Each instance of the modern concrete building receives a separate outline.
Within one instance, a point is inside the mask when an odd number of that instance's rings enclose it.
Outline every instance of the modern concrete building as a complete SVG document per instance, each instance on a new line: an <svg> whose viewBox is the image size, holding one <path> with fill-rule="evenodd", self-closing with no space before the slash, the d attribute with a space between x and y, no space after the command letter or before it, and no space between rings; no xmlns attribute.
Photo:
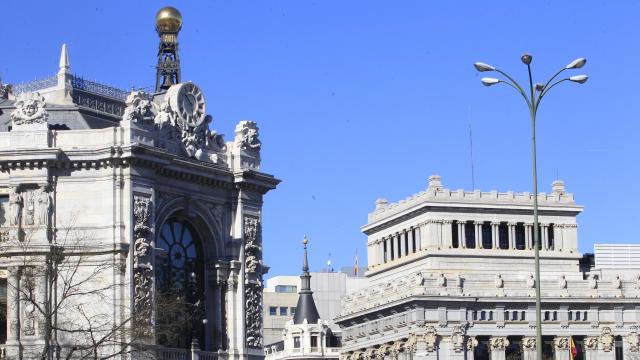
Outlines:
<svg viewBox="0 0 640 360"><path fill-rule="evenodd" d="M131 358L182 359L198 356L202 359L263 359L262 304L263 275L268 269L262 260L262 207L264 194L275 188L280 181L260 170L261 143L256 122L239 121L234 139L227 141L213 129L203 90L193 82L181 82L178 39L183 19L177 10L168 6L157 13L156 22L159 44L155 89L124 91L72 75L67 48L63 45L57 74L47 79L0 89L0 268L7 284L0 303L6 305L6 317L0 326L7 329L1 349L9 359L58 358L78 358L98 354L100 358Z"/></svg>
<svg viewBox="0 0 640 360"><path fill-rule="evenodd" d="M535 283L532 214L533 199L530 193L451 190L443 186L439 176L430 176L427 189L395 204L380 198L362 230L368 237L368 287L346 297L341 316L336 321L342 328L342 359L354 360L380 358L421 359L535 359L535 348L541 345L545 359L568 360L574 343L577 354L584 359L637 359L640 348L638 329L640 325L640 269L630 262L615 271L602 271L608 266L602 248L596 247L596 265L578 251L577 217L583 209L566 190L563 181L554 181L551 192L539 194L541 249L541 284ZM543 344L535 344L535 289L541 286Z"/></svg>

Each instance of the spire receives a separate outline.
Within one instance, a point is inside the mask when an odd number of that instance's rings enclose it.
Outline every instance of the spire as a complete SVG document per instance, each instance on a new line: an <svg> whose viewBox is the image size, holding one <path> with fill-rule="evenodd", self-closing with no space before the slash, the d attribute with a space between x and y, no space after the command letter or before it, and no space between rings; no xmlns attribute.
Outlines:
<svg viewBox="0 0 640 360"><path fill-rule="evenodd" d="M66 42L62 46L59 63L59 73L65 73L69 71L70 63L69 64L69 59Z"/></svg>
<svg viewBox="0 0 640 360"><path fill-rule="evenodd" d="M299 292L299 296L295 315L294 316L294 324L302 324L305 320L309 323L317 324L319 316L312 294L313 294L310 287L310 282L311 276L309 272L307 253L307 248L308 240L305 234L303 241L304 249L304 255L301 279L301 288Z"/></svg>

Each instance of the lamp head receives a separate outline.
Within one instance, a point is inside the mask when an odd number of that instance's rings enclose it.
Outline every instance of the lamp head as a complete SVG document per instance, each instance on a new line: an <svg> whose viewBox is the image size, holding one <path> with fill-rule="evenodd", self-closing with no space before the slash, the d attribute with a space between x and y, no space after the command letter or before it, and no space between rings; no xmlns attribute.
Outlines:
<svg viewBox="0 0 640 360"><path fill-rule="evenodd" d="M524 54L521 56L521 60L525 65L529 65L530 64L532 60L532 56L529 54Z"/></svg>
<svg viewBox="0 0 640 360"><path fill-rule="evenodd" d="M583 84L588 80L588 76L586 75L575 75L577 76L573 76L569 77L569 80L576 83Z"/></svg>
<svg viewBox="0 0 640 360"><path fill-rule="evenodd" d="M486 86L491 86L499 83L500 81L499 79L487 77L485 77L481 79L482 84Z"/></svg>
<svg viewBox="0 0 640 360"><path fill-rule="evenodd" d="M495 69L496 68L488 64L480 62L475 62L474 65L475 69L480 72L490 71L494 71Z"/></svg>
<svg viewBox="0 0 640 360"><path fill-rule="evenodd" d="M573 61L564 68L568 69L578 69L583 67L586 63L586 58L579 58Z"/></svg>

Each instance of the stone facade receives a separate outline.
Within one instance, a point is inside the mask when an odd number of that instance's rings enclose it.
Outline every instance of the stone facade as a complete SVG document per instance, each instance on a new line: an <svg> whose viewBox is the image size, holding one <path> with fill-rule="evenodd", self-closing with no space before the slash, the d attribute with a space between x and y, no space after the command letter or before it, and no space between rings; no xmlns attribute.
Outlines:
<svg viewBox="0 0 640 360"><path fill-rule="evenodd" d="M260 145L258 125L252 121L240 121L230 142L211 129L211 117L205 113L205 100L201 89L191 82L171 85L168 90L150 94L138 89L121 98L118 92L73 84L66 47L62 48L59 73L52 84L24 86L0 103L4 131L0 132L0 202L3 212L0 221L0 268L7 272L7 339L4 349L8 358L36 358L45 348L64 357L70 352L96 350L105 355L122 352L135 357L176 358L190 352L230 359L263 358L262 325L262 281L268 267L262 262L262 197L280 181L260 170ZM181 323L177 334L171 332L172 321L168 313L192 316L188 322ZM103 104L81 102L82 97L103 100ZM63 330L70 326L84 330L79 335ZM104 343L91 347L92 338L105 339ZM109 108L94 108L90 104L114 105ZM165 345L180 344L174 349Z"/></svg>
<svg viewBox="0 0 640 360"><path fill-rule="evenodd" d="M582 211L560 181L554 181L552 193L540 193L541 284L536 284L533 278L534 261L531 193L513 193L452 191L443 187L439 176L431 176L426 190L396 204L379 199L363 230L368 237L368 277L371 285L345 298L341 316L336 320L342 328L342 357L346 359L363 359L396 345L399 358L414 359L496 359L535 359L535 286L541 286L543 347L546 358L568 359L572 340L587 359L613 359L617 353L627 357L637 353L637 328L640 324L639 289L636 285L638 274L626 271L615 274L584 265L582 255L578 252L576 216Z"/></svg>

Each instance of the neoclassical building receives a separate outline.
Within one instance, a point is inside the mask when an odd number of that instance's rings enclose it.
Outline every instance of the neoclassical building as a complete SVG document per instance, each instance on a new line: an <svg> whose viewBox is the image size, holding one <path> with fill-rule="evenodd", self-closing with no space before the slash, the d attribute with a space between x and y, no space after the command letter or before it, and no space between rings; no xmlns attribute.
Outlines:
<svg viewBox="0 0 640 360"><path fill-rule="evenodd" d="M578 359L639 359L640 341L638 330L640 323L640 272L637 268L599 268L593 264L593 256L583 256L578 250L577 216L583 209L566 190L563 181L553 181L552 192L539 194L541 249L541 284L535 283L532 215L533 195L527 193L450 190L443 186L439 176L431 176L426 190L397 203L379 199L362 230L368 237L368 272L370 286L345 298L341 315L337 320L342 329L342 358L351 360L378 359L534 359L536 346L542 346L545 359L569 360L574 343ZM535 286L541 286L543 344L535 344Z"/></svg>
<svg viewBox="0 0 640 360"><path fill-rule="evenodd" d="M156 87L126 91L87 80L72 74L67 49L63 46L57 74L36 82L0 87L0 275L4 274L6 312L0 358L32 359L48 353L49 358L77 358L95 353L107 358L206 359L255 359L264 357L262 337L262 280L268 268L262 263L262 197L280 181L260 169L260 133L255 121L239 121L229 142L213 129L203 90L194 83L181 81L178 36L183 20L176 8L161 8L156 17L156 30L160 38L157 56Z"/></svg>

